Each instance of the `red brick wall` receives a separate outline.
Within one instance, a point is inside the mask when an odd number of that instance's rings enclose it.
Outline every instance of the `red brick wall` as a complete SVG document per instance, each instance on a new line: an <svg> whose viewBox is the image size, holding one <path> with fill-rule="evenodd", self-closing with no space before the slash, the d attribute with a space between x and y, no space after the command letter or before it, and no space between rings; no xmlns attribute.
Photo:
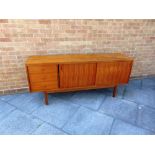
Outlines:
<svg viewBox="0 0 155 155"><path fill-rule="evenodd" d="M151 75L155 74L155 20L0 20L0 92L3 93L13 91L19 89L27 88L27 81L25 72L25 68L24 64L27 57L31 55L41 55L66 53L80 53L111 52L120 51L135 57L135 61L134 66L132 72L132 76L138 76Z"/></svg>

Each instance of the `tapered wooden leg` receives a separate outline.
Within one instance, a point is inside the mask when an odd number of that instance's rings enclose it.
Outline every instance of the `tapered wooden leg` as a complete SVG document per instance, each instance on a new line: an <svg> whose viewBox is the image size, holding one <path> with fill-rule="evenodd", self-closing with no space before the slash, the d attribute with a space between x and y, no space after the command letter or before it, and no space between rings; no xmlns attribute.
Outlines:
<svg viewBox="0 0 155 155"><path fill-rule="evenodd" d="M44 92L45 102L46 105L48 105L48 93L46 92Z"/></svg>
<svg viewBox="0 0 155 155"><path fill-rule="evenodd" d="M115 97L117 93L117 86L115 86L113 90L113 97Z"/></svg>

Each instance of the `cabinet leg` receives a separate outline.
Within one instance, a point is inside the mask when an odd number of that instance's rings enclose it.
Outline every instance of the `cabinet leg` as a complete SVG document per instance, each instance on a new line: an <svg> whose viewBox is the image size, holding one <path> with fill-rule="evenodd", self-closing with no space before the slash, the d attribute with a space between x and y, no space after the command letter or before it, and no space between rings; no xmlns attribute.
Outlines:
<svg viewBox="0 0 155 155"><path fill-rule="evenodd" d="M113 97L115 97L117 93L117 87L116 85L113 89Z"/></svg>
<svg viewBox="0 0 155 155"><path fill-rule="evenodd" d="M46 92L44 92L45 102L46 105L48 105L48 93Z"/></svg>

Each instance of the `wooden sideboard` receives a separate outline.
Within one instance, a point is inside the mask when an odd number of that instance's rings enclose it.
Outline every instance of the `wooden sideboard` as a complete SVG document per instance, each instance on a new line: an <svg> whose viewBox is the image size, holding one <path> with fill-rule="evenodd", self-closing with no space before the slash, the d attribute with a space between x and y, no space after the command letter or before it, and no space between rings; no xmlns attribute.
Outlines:
<svg viewBox="0 0 155 155"><path fill-rule="evenodd" d="M26 68L29 87L30 92L44 92L45 96L45 103L48 104L48 93L57 92L64 92L69 91L84 90L102 88L114 87L113 94L113 98L116 94L116 89L119 84L124 84L128 83L130 75L133 62L133 58L128 57L123 54L119 53L111 53L107 54L76 54L60 55L38 56L30 56L26 62Z"/></svg>

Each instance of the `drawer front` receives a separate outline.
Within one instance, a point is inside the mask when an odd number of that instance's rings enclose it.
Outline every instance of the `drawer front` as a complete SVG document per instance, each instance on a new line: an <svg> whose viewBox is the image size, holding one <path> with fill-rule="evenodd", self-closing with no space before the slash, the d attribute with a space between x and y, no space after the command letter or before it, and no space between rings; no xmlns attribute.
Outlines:
<svg viewBox="0 0 155 155"><path fill-rule="evenodd" d="M56 84L53 80L53 82L51 81L47 81L45 82L41 82L31 83L31 91L34 91L32 92L37 91L49 91L55 89L59 88L58 87L57 82Z"/></svg>
<svg viewBox="0 0 155 155"><path fill-rule="evenodd" d="M96 63L89 63L87 64L64 64L60 65L60 69L59 67L60 73L60 88L73 88L80 87L91 86L95 85L96 69Z"/></svg>
<svg viewBox="0 0 155 155"><path fill-rule="evenodd" d="M48 91L58 88L58 65L52 64L48 65L36 65L28 66L29 81L30 85L30 90L33 91Z"/></svg>
<svg viewBox="0 0 155 155"><path fill-rule="evenodd" d="M113 86L117 85L121 83L123 84L124 83L128 83L129 78L131 70L132 63L127 61L121 62L117 62L117 61L115 62L102 62L97 64L97 68L96 81L96 85L105 86Z"/></svg>
<svg viewBox="0 0 155 155"><path fill-rule="evenodd" d="M28 67L28 70L30 74L38 74L51 73L56 72L56 66L58 65L52 65L54 64L50 65L32 65Z"/></svg>
<svg viewBox="0 0 155 155"><path fill-rule="evenodd" d="M55 73L51 73L37 74L30 74L30 81L34 83L37 82L41 82L52 81L50 80L55 81L57 81L57 73L53 72Z"/></svg>

